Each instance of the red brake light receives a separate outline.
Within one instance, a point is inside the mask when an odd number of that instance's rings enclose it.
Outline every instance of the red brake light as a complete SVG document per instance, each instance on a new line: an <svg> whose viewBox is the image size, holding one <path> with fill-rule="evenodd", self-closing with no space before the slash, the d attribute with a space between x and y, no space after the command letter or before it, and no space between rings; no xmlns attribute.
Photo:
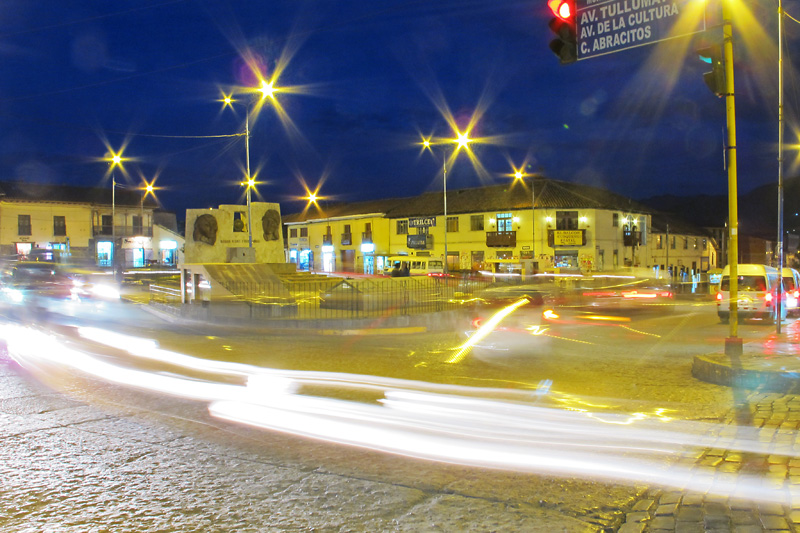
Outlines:
<svg viewBox="0 0 800 533"><path fill-rule="evenodd" d="M721 301L722 299L722 293L720 292L718 292L716 296L716 299Z"/></svg>
<svg viewBox="0 0 800 533"><path fill-rule="evenodd" d="M773 298L772 294L770 293L766 293L765 297L765 301L767 302L771 302Z"/></svg>
<svg viewBox="0 0 800 533"><path fill-rule="evenodd" d="M480 319L479 317L474 319L473 320L471 324L474 329L479 329L482 323L481 317Z"/></svg>

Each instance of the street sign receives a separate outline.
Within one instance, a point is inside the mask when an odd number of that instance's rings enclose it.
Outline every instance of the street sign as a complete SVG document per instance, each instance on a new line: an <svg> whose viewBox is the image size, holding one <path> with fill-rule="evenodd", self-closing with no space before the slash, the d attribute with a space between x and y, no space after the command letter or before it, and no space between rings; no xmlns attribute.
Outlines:
<svg viewBox="0 0 800 533"><path fill-rule="evenodd" d="M698 9L698 0L576 0L578 47L578 60L599 56L700 32L706 29L704 8ZM692 23L693 17L698 19L696 23Z"/></svg>
<svg viewBox="0 0 800 533"><path fill-rule="evenodd" d="M436 217L410 217L409 220L408 227L411 228L427 227L436 226Z"/></svg>

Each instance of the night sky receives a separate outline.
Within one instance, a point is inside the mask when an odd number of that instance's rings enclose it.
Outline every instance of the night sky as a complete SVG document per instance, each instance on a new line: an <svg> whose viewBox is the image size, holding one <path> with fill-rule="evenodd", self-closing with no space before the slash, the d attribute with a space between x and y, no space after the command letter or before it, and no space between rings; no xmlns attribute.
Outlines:
<svg viewBox="0 0 800 533"><path fill-rule="evenodd" d="M239 93L231 110L219 101L222 95L257 82L253 66L268 80L278 71L276 104L269 100L251 126L251 166L257 173L259 199L280 202L285 213L301 210L308 188L332 202L415 195L442 188L441 151L423 152L420 136L453 137L446 109L462 129L474 115L479 118L469 136L493 141L473 146L479 167L461 154L448 171L448 190L508 181L514 166L562 180L605 187L638 199L660 194L726 194L728 177L724 168L725 104L703 84L702 73L709 68L697 58L698 37L681 38L562 66L549 48L551 15L544 1L476 0L399 1L197 0L5 0L0 10L0 179L110 187L106 149L123 150L125 174L115 179L134 188L156 177L157 195L164 208L183 216L183 210L244 202L242 180L245 157L244 137L213 137L243 132L246 103L255 97ZM777 180L777 3L757 0L735 19L739 187L742 192ZM794 144L798 88L791 62L800 26L788 19L786 26L786 142ZM795 150L787 150L785 174L796 174ZM800 16L800 5L791 2L783 4L789 15Z"/></svg>

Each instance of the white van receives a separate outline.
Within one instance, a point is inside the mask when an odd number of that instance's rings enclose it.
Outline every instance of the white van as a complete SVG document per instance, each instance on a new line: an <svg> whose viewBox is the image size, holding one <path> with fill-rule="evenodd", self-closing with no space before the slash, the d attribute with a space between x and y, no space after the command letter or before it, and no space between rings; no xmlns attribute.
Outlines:
<svg viewBox="0 0 800 533"><path fill-rule="evenodd" d="M789 316L797 316L800 312L798 305L800 298L800 274L796 269L785 267L782 269L783 285L786 294L784 302Z"/></svg>
<svg viewBox="0 0 800 533"><path fill-rule="evenodd" d="M775 306L777 295L777 284L781 281L775 268L763 265L753 264L741 264L737 266L738 319L761 319L768 323L773 323L775 316ZM723 269L720 290L717 295L718 316L723 323L728 323L730 316L730 276L729 265ZM787 315L786 304L781 306L781 320L785 319Z"/></svg>
<svg viewBox="0 0 800 533"><path fill-rule="evenodd" d="M383 273L386 275L392 275L395 264L398 264L405 275L442 275L444 271L442 261L438 259L428 257L408 256L391 256L386 259Z"/></svg>

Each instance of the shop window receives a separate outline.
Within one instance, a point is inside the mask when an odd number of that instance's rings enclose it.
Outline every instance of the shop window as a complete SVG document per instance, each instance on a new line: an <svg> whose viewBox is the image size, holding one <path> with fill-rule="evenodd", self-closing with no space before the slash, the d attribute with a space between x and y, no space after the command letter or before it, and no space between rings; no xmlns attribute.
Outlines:
<svg viewBox="0 0 800 533"><path fill-rule="evenodd" d="M396 231L397 235L407 235L408 233L408 220L398 220L396 224Z"/></svg>

